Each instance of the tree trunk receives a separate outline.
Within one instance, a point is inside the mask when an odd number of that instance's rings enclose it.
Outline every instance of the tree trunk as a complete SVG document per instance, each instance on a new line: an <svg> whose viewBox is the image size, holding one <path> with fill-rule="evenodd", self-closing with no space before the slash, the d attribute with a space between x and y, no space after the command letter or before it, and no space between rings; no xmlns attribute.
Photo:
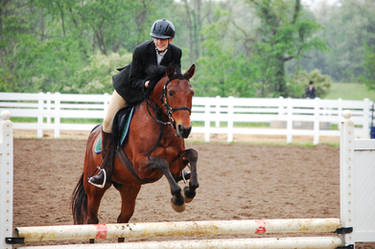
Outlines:
<svg viewBox="0 0 375 249"><path fill-rule="evenodd" d="M200 55L200 50L201 32L202 27L201 12L201 0L195 0L195 14L194 31L194 57L195 55L194 62Z"/></svg>
<svg viewBox="0 0 375 249"><path fill-rule="evenodd" d="M64 11L62 7L59 3L60 2L56 2L58 8L60 12L61 24L63 33L63 37L65 37L66 34L65 29L65 24Z"/></svg>
<svg viewBox="0 0 375 249"><path fill-rule="evenodd" d="M3 31L3 19L5 15L5 8L7 4L11 0L0 0L0 37L2 37Z"/></svg>
<svg viewBox="0 0 375 249"><path fill-rule="evenodd" d="M194 60L193 55L194 48L193 41L193 30L192 17L189 5L187 0L183 0L185 7L186 13L187 25L189 36L189 59L191 64Z"/></svg>
<svg viewBox="0 0 375 249"><path fill-rule="evenodd" d="M287 97L286 87L285 76L285 63L284 58L282 54L281 54L276 57L277 61L275 67L277 67L275 74L274 82L276 91L280 96Z"/></svg>

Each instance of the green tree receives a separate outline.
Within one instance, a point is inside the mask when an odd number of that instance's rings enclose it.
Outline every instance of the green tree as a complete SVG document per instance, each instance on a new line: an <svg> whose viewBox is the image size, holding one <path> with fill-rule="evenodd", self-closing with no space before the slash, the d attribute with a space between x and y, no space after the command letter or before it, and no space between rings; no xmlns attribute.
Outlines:
<svg viewBox="0 0 375 249"><path fill-rule="evenodd" d="M293 59L297 59L313 48L324 48L324 43L319 39L313 36L320 28L316 21L308 17L304 12L300 0L246 0L254 8L259 21L256 34L256 39L252 47L251 55L253 64L258 65L261 72L258 80L261 85L260 95L273 97L282 96L287 96L286 77L286 63Z"/></svg>
<svg viewBox="0 0 375 249"><path fill-rule="evenodd" d="M364 72L360 77L360 81L366 84L367 88L373 90L375 90L375 45L371 46L367 45L367 43L366 42L364 46L365 50L363 64Z"/></svg>
<svg viewBox="0 0 375 249"><path fill-rule="evenodd" d="M203 26L203 32L205 35L205 40L202 44L203 48L203 54L198 60L198 71L194 85L196 90L197 95L210 96L225 96L252 97L256 96L255 87L251 82L251 71L249 67L248 60L244 55L235 53L235 51L232 47L225 44L223 39L226 35L230 17L228 12L217 11L216 15L218 19L214 24Z"/></svg>
<svg viewBox="0 0 375 249"><path fill-rule="evenodd" d="M122 50L122 53L112 53L108 55L104 55L99 51L91 56L88 65L86 66L75 74L74 80L72 85L64 87L63 92L82 93L112 93L113 89L112 84L112 76L119 72L115 69L121 67L131 62L132 54Z"/></svg>
<svg viewBox="0 0 375 249"><path fill-rule="evenodd" d="M372 0L341 0L338 4L334 5L322 4L315 12L316 17L324 28L317 35L322 39L327 41L329 51L322 52L314 50L307 54L307 57L301 60L301 65L304 69L309 70L316 68L320 70L323 74L328 74L336 81L357 81L357 77L365 72L362 66L365 54L365 48L363 44L366 40L368 44L375 44L375 2Z"/></svg>
<svg viewBox="0 0 375 249"><path fill-rule="evenodd" d="M63 91L67 89L77 91L79 90L75 87L83 82L75 82L77 72L81 72L92 59L92 55L100 51L101 54L110 56L124 50L133 50L136 45L149 37L149 27L153 17L152 13L157 3L150 0L135 1L129 0L108 0L104 1L94 0L85 1L65 0L36 0L32 1L22 0L0 0L0 90L7 91L24 91L28 92L47 91ZM171 0L159 0L158 3L169 2Z"/></svg>
<svg viewBox="0 0 375 249"><path fill-rule="evenodd" d="M288 96L294 98L301 98L305 97L305 90L308 85L309 81L313 81L316 91L316 97L323 98L328 94L331 87L332 82L330 76L321 74L319 70L315 69L309 73L301 70L289 75L288 76L287 84Z"/></svg>

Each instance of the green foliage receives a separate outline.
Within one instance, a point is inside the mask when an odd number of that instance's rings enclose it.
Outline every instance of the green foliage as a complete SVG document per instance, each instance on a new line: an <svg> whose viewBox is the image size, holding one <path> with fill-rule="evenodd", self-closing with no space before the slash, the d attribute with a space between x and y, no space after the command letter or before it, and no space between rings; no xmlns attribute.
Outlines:
<svg viewBox="0 0 375 249"><path fill-rule="evenodd" d="M257 31L256 40L252 49L256 51L251 54L253 60L261 72L258 79L261 85L261 90L260 95L272 97L283 96L287 96L286 77L285 65L287 61L299 58L312 48L323 49L325 44L319 39L313 36L321 27L315 21L303 12L303 8L299 0L292 1L290 0L247 0L255 9L260 22Z"/></svg>
<svg viewBox="0 0 375 249"><path fill-rule="evenodd" d="M371 0L341 0L340 5L326 6L313 13L301 5L301 0L248 0L234 1L182 0L178 1L170 0L89 0L85 1L65 0L0 0L0 91L35 92L103 93L112 91L112 75L116 73L116 67L124 66L131 61L131 53L137 44L149 38L150 26L154 20L165 17L173 21L176 27L176 36L173 42L183 49L182 66L187 69L192 63L197 63L197 73L192 81L198 96L224 96L253 97L302 96L306 85L316 67L325 75L329 75L336 79L341 79L346 75L356 79L361 74L361 80L374 90L375 16L375 2ZM326 87L322 87L322 92L318 91L320 98L326 94ZM328 54L323 39L328 41L329 52ZM365 40L369 45L362 46ZM319 80L314 80L318 86ZM302 70L310 73L301 73Z"/></svg>
<svg viewBox="0 0 375 249"><path fill-rule="evenodd" d="M224 19L213 24L205 26L203 30L206 40L202 43L204 50L203 55L197 60L198 68L198 72L194 86L198 96L227 96L250 97L255 96L255 91L254 87L251 83L251 73L247 62L247 58L242 55L236 55L231 47L226 47L222 40L217 37L224 37L226 28L225 27L229 23ZM222 17L222 13L218 12Z"/></svg>
<svg viewBox="0 0 375 249"><path fill-rule="evenodd" d="M319 69L323 74L327 74L331 76L334 81L350 81L357 80L358 76L364 73L363 62L365 54L365 49L362 42L367 41L368 44L375 44L375 1L371 0L343 0L332 6L323 1L321 6L315 10L315 16L324 27L321 31L317 33L319 37L327 42L329 48L329 52L320 52L315 50L307 54L307 57L301 60L300 65L306 70L311 70L315 68Z"/></svg>
<svg viewBox="0 0 375 249"><path fill-rule="evenodd" d="M366 42L364 45L365 51L363 63L364 73L363 73L360 78L362 80L360 81L365 83L368 88L368 89L375 90L375 46L369 47Z"/></svg>
<svg viewBox="0 0 375 249"><path fill-rule="evenodd" d="M92 56L100 53L104 55L118 53L124 49L133 50L136 45L149 37L149 28L153 15L151 14L156 7L155 2L150 0L137 1L129 0L108 0L104 1L94 0L85 1L37 0L32 1L20 0L6 1L0 10L0 69L0 89L6 91L37 92L41 91L80 92L86 91L93 92L95 88L99 91L106 89L101 83L97 86L92 86L93 78L97 78L100 83L102 79L102 69L97 71L99 75L83 80L79 72L85 71L88 64L92 62ZM87 86L88 82L91 88L78 89L82 86ZM128 58L122 64L129 63ZM161 0L158 2L171 2Z"/></svg>
<svg viewBox="0 0 375 249"><path fill-rule="evenodd" d="M309 73L303 71L299 71L291 75L289 75L289 79L287 85L288 96L295 98L301 98L305 97L305 90L308 85L309 81L313 81L316 91L316 97L323 98L328 94L331 88L332 82L330 77L326 75L322 75L319 70L314 70Z"/></svg>
<svg viewBox="0 0 375 249"><path fill-rule="evenodd" d="M131 63L132 53L123 52L122 54L118 53L112 53L108 56L98 52L90 57L88 65L84 68L76 73L74 79L74 84L64 87L63 92L82 93L112 93L113 89L112 84L112 76L119 72L115 69Z"/></svg>

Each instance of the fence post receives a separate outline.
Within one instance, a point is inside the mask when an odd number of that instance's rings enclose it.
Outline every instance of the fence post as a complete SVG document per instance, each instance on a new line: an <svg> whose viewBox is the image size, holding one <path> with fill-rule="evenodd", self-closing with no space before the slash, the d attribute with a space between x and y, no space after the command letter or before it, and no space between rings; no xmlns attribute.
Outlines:
<svg viewBox="0 0 375 249"><path fill-rule="evenodd" d="M281 121L285 113L284 106L285 108L285 103L284 105L285 101L284 99L281 95L278 99L280 102L280 104L278 106L278 115Z"/></svg>
<svg viewBox="0 0 375 249"><path fill-rule="evenodd" d="M362 137L366 139L369 139L370 137L370 121L371 123L370 115L372 115L370 112L370 108L371 104L370 100L367 98L364 99L364 103L363 116L364 114L363 120L364 120L362 133L364 134L360 137Z"/></svg>
<svg viewBox="0 0 375 249"><path fill-rule="evenodd" d="M228 127L227 138L227 142L232 142L233 140L233 119L234 109L233 102L233 98L234 97L230 96L228 98Z"/></svg>
<svg viewBox="0 0 375 249"><path fill-rule="evenodd" d="M211 115L210 114L210 103L208 102L206 103L205 104L205 112L204 125L205 129L204 134L205 142L209 142L210 140L210 119Z"/></svg>
<svg viewBox="0 0 375 249"><path fill-rule="evenodd" d="M344 227L353 227L353 209L355 204L353 198L353 179L354 145L354 124L351 118L351 111L343 111L343 118L341 119L340 142L340 215L343 228ZM346 244L352 244L352 235L350 234L345 235L345 240Z"/></svg>
<svg viewBox="0 0 375 249"><path fill-rule="evenodd" d="M39 138L43 137L43 132L44 114L43 116L44 110L44 93L40 92L38 96L38 109L37 126L37 137Z"/></svg>
<svg viewBox="0 0 375 249"><path fill-rule="evenodd" d="M315 98L314 101L314 113L313 130L313 144L316 145L319 143L320 129L320 104L321 100L319 98Z"/></svg>
<svg viewBox="0 0 375 249"><path fill-rule="evenodd" d="M51 124L51 94L52 93L48 92L46 94L46 120L47 126L48 128Z"/></svg>
<svg viewBox="0 0 375 249"><path fill-rule="evenodd" d="M292 141L293 123L293 111L292 102L290 98L287 98L286 101L286 107L287 115L286 113L287 120L286 125L287 133L286 138L287 136L287 143L291 143Z"/></svg>
<svg viewBox="0 0 375 249"><path fill-rule="evenodd" d="M343 106L342 99L343 98L338 98L338 108L337 106L338 111L337 120L339 120L337 124L338 126L338 130L341 131L341 124L340 120L342 119L343 115L343 109L342 104Z"/></svg>
<svg viewBox="0 0 375 249"><path fill-rule="evenodd" d="M12 249L12 245L6 244L4 239L7 237L12 237L13 227L13 183L13 123L9 120L10 116L10 111L4 111L1 113L0 128L0 239L0 248L8 249Z"/></svg>
<svg viewBox="0 0 375 249"><path fill-rule="evenodd" d="M60 120L60 114L61 110L60 108L61 94L58 92L57 92L53 95L55 95L55 106L54 111L55 115L54 120L54 136L55 138L59 138L60 136L60 131L61 127Z"/></svg>
<svg viewBox="0 0 375 249"><path fill-rule="evenodd" d="M220 96L216 96L215 103L215 112L216 116L215 114L216 124L216 128L219 128L220 126L220 103L221 101Z"/></svg>

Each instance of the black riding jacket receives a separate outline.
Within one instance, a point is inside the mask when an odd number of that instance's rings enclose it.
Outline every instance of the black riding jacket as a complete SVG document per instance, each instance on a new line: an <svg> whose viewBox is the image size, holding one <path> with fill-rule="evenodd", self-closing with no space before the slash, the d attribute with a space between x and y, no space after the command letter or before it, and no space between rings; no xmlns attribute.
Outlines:
<svg viewBox="0 0 375 249"><path fill-rule="evenodd" d="M142 101L145 96L145 89L144 85L150 76L149 73L150 72L149 68L157 66L156 48L154 43L151 39L150 41L146 41L136 47L133 53L133 58L130 64L122 68L118 69L120 72L112 77L114 89L122 96L129 105L134 105ZM176 67L176 72L181 73L181 56L182 54L181 49L174 45L169 44L167 51L160 63L160 65L165 66L172 64Z"/></svg>

